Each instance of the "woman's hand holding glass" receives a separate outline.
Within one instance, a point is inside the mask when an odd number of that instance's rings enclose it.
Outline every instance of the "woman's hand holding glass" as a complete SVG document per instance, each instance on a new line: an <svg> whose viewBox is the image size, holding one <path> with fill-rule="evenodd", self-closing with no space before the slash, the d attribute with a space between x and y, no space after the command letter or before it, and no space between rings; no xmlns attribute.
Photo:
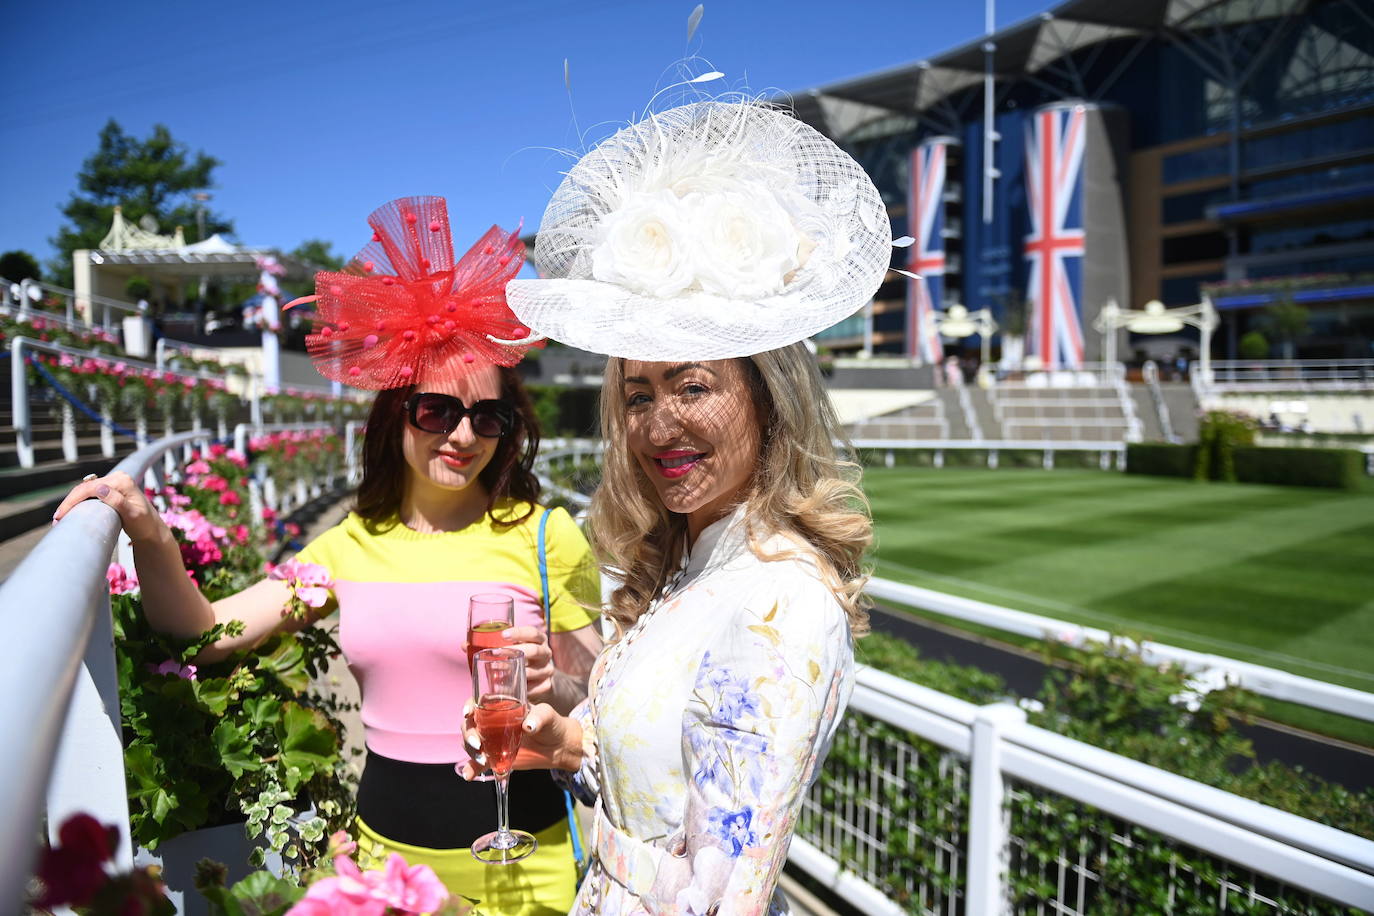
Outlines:
<svg viewBox="0 0 1374 916"><path fill-rule="evenodd" d="M540 769L560 769L574 771L580 767L583 758L582 727L577 720L561 715L550 704L540 704L531 706L522 724L519 748L511 768L515 770ZM485 770L485 757L481 754L482 744L475 718L476 705L470 702L464 710L464 733L467 744L477 752L474 758L460 765L458 771L463 778L469 780L479 779Z"/></svg>
<svg viewBox="0 0 1374 916"><path fill-rule="evenodd" d="M544 628L536 626L515 626L505 631L506 645L519 650L525 654L528 697L531 703L546 703L552 699L555 671L553 656Z"/></svg>

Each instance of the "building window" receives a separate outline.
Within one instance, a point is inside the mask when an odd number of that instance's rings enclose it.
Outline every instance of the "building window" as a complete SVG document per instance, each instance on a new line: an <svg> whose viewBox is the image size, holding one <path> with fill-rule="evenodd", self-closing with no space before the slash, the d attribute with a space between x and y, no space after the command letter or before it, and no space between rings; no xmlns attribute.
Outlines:
<svg viewBox="0 0 1374 916"><path fill-rule="evenodd" d="M1200 261L1216 260L1225 257L1228 252L1227 239L1219 232L1208 232L1162 239L1162 264L1169 265Z"/></svg>
<svg viewBox="0 0 1374 916"><path fill-rule="evenodd" d="M1254 254L1283 252L1316 246L1374 240L1374 217L1359 218L1295 226L1254 228L1249 234L1248 252Z"/></svg>
<svg viewBox="0 0 1374 916"><path fill-rule="evenodd" d="M1331 157L1346 153L1374 150L1374 112L1360 117L1296 129L1246 140L1242 144L1242 166L1246 171L1272 168L1314 159Z"/></svg>
<svg viewBox="0 0 1374 916"><path fill-rule="evenodd" d="M1208 218L1206 211L1207 207L1230 200L1230 188L1217 188L1215 189L1167 197L1162 199L1162 222L1166 225L1194 221Z"/></svg>
<svg viewBox="0 0 1374 916"><path fill-rule="evenodd" d="M1165 156L1162 161L1162 178L1165 185L1228 174L1229 151L1227 145L1218 145Z"/></svg>
<svg viewBox="0 0 1374 916"><path fill-rule="evenodd" d="M1200 288L1202 284L1221 281L1222 274L1206 274L1194 276L1166 278L1161 283L1160 291L1162 301L1169 306L1191 305L1200 302L1201 298Z"/></svg>

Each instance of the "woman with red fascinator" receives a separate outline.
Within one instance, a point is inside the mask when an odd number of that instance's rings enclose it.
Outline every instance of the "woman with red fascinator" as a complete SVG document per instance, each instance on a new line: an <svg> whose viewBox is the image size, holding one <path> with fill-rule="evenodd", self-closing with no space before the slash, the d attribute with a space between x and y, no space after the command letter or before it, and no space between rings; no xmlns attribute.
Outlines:
<svg viewBox="0 0 1374 916"><path fill-rule="evenodd" d="M153 626L179 636L194 637L219 621L242 620L243 634L222 639L203 654L208 661L340 611L340 643L361 688L367 757L357 799L359 844L368 853L400 852L410 864L429 863L453 893L474 899L485 914L566 914L575 896L576 869L565 797L546 772L521 772L512 784L510 822L536 835L538 852L517 863L492 868L474 859L468 848L497 821L493 787L458 779L454 768L470 759L461 734L461 712L473 686L465 648L469 598L492 593L512 598L516 625L504 634L526 654L529 699L569 711L586 695L586 677L602 643L594 624L600 596L598 573L585 540L568 513L539 506L539 482L531 469L540 436L532 407L514 368L528 345L507 343L528 335L505 303L504 287L525 260L519 236L494 227L455 263L444 199L423 196L394 201L371 214L372 240L342 272L316 276L317 328L306 341L320 373L332 380L378 392L369 414L357 503L346 519L311 542L297 559L325 567L334 580L332 600L304 621L283 614L292 597L287 583L269 578L212 605L187 578L170 531L133 480L118 474L81 483L64 501L56 517L84 498L99 498L117 510L133 545L145 612Z"/></svg>

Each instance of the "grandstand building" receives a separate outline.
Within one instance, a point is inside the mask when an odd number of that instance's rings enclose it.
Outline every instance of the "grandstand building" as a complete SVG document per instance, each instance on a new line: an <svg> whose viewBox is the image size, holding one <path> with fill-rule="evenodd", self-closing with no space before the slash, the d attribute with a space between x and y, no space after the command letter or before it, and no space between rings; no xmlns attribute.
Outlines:
<svg viewBox="0 0 1374 916"><path fill-rule="evenodd" d="M1236 358L1247 331L1264 329L1277 357L1283 343L1263 318L1267 305L1286 300L1307 308L1308 330L1296 341L1298 357L1349 359L1374 357L1374 7L1365 0L1071 0L1033 18L923 61L793 94L796 114L846 147L871 173L888 203L896 234L917 239L893 261L925 279L891 275L869 309L817 337L837 354L863 350L939 362L952 342L941 339L931 316L952 303L991 310L1004 331L1026 334L1026 351L1048 368L1073 369L1102 358L1102 339L1092 323L1108 300L1136 310L1155 298L1170 306L1190 305L1209 295L1222 318L1211 349L1217 358ZM1196 357L1197 338L1160 341L1122 335L1121 357Z"/></svg>

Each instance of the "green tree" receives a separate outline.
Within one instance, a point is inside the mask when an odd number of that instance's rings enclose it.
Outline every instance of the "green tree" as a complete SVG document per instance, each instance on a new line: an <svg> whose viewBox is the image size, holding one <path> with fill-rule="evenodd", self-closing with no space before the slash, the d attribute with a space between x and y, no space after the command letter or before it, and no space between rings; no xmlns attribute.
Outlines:
<svg viewBox="0 0 1374 916"><path fill-rule="evenodd" d="M1251 330L1241 337L1238 346L1240 356L1245 359L1264 359L1268 357L1270 349L1269 341L1261 331Z"/></svg>
<svg viewBox="0 0 1374 916"><path fill-rule="evenodd" d="M12 283L18 283L26 279L41 279L41 270L35 258L27 252L22 250L12 250L0 255L0 277Z"/></svg>
<svg viewBox="0 0 1374 916"><path fill-rule="evenodd" d="M1309 333L1309 314L1306 308L1295 303L1290 295L1283 295L1264 309L1263 322L1269 336L1282 344L1283 358L1290 360L1294 358L1294 344Z"/></svg>
<svg viewBox="0 0 1374 916"><path fill-rule="evenodd" d="M332 243L318 239L309 239L301 243L288 253L290 257L325 270L337 271L343 268L345 262L344 258L333 253L332 248Z"/></svg>
<svg viewBox="0 0 1374 916"><path fill-rule="evenodd" d="M112 118L100 132L98 149L83 164L77 178L77 188L62 211L68 221L51 241L60 253L50 266L58 285L72 286L71 255L75 249L96 248L110 228L114 207L121 206L124 218L135 223L150 215L165 235L181 224L189 241L197 241L197 202L190 196L197 191L214 186L213 173L221 161L200 151L193 152L172 137L167 127L157 124L145 140L126 133ZM205 213L205 236L218 232L233 233L232 223L214 212Z"/></svg>

